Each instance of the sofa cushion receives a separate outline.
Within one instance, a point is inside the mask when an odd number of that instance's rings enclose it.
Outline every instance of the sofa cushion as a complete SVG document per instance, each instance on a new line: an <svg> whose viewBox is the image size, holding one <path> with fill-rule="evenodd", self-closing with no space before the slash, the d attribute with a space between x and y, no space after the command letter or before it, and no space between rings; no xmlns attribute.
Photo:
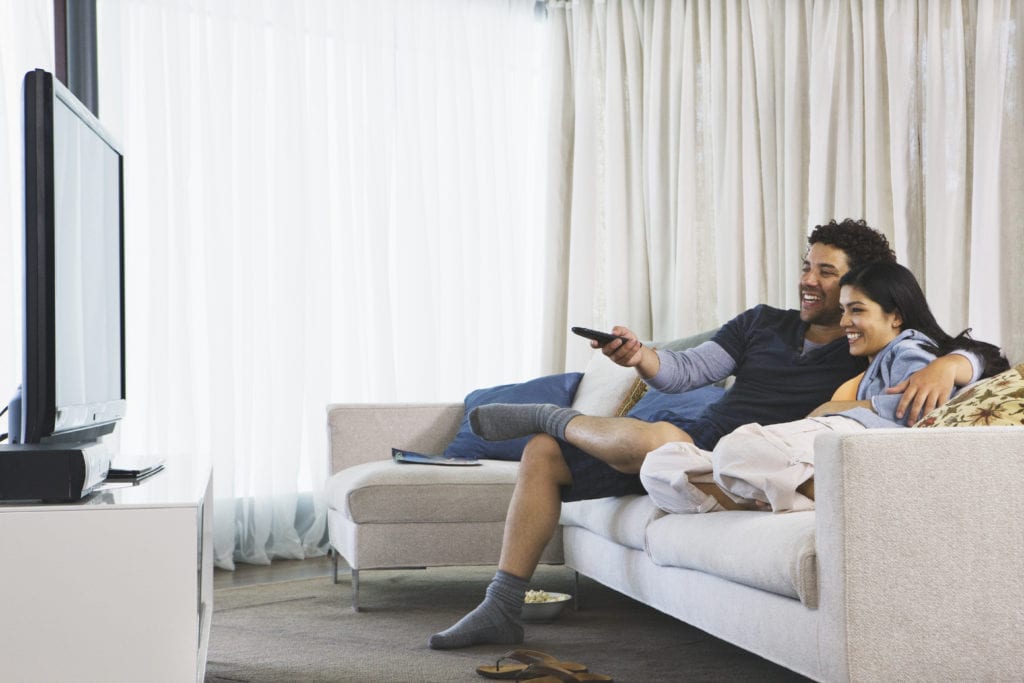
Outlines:
<svg viewBox="0 0 1024 683"><path fill-rule="evenodd" d="M664 393L650 388L626 415L645 421L657 421L672 416L697 417L706 406L718 400L727 391L719 386L711 385L680 393Z"/></svg>
<svg viewBox="0 0 1024 683"><path fill-rule="evenodd" d="M477 522L504 521L516 478L519 463L485 460L477 467L452 467L412 464L399 464L389 460L366 463L344 469L330 478L326 488L328 507L342 513L355 523Z"/></svg>
<svg viewBox="0 0 1024 683"><path fill-rule="evenodd" d="M1024 425L1024 364L1019 364L1011 369L970 386L948 402L927 414L915 427Z"/></svg>
<svg viewBox="0 0 1024 683"><path fill-rule="evenodd" d="M627 496L578 501L562 504L561 522L562 526L574 526L581 527L621 545L638 550L644 550L645 532L650 522L666 514L655 506L648 495L629 495Z"/></svg>
<svg viewBox="0 0 1024 683"><path fill-rule="evenodd" d="M471 410L478 406L493 403L548 403L567 407L574 398L582 377L581 373L565 373L545 376L524 382L474 390L467 395L464 402L464 413L459 430L445 451L445 456L459 458L485 458L501 460L519 460L529 436L501 441L487 441L472 432L468 416Z"/></svg>
<svg viewBox="0 0 1024 683"><path fill-rule="evenodd" d="M679 338L666 342L655 342L650 345L654 347L669 350L683 350L698 346L703 343L711 340L718 331L718 328L699 333L686 337Z"/></svg>
<svg viewBox="0 0 1024 683"><path fill-rule="evenodd" d="M654 564L692 569L781 595L800 599L807 607L816 608L818 599L815 539L815 515L813 511L782 514L753 511L727 511L702 514L671 514L655 520L647 527L647 551Z"/></svg>
<svg viewBox="0 0 1024 683"><path fill-rule="evenodd" d="M572 408L586 415L603 416L617 416L623 414L642 392L638 393L636 384L638 376L634 369L620 366L610 360L599 351L595 351L586 367L575 396L571 404Z"/></svg>

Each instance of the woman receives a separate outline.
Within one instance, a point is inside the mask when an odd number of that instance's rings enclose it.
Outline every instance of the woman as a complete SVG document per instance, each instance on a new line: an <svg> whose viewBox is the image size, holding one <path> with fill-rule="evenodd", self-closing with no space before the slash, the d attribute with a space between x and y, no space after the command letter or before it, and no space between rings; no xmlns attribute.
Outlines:
<svg viewBox="0 0 1024 683"><path fill-rule="evenodd" d="M807 489L813 474L814 438L825 431L847 432L876 427L906 427L906 423L894 415L901 395L884 393L885 388L896 385L940 355L959 350L974 352L985 364L985 377L1004 371L1010 366L997 347L970 339L967 330L952 338L938 325L912 272L895 263L874 263L849 271L840 281L841 326L845 329L851 355L867 357L870 365L858 383L855 401L832 401L821 406L807 419L767 426L747 424L720 439L713 452L703 451L688 443L670 443L648 454L641 470L641 479L656 504L670 512L704 512L730 507L769 507L777 512L813 509L813 494ZM712 480L721 491L707 491Z"/></svg>

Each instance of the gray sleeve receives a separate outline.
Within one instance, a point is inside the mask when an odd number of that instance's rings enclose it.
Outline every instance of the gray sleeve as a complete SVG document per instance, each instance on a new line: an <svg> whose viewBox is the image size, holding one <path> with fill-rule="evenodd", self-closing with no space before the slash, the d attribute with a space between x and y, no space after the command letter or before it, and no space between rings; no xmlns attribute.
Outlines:
<svg viewBox="0 0 1024 683"><path fill-rule="evenodd" d="M973 352L961 349L955 349L949 353L963 356L972 364L973 374L972 378L968 384L971 384L978 381L981 377L985 369L979 356Z"/></svg>
<svg viewBox="0 0 1024 683"><path fill-rule="evenodd" d="M646 381L652 388L667 393L679 393L711 384L724 379L733 373L736 367L735 360L718 344L712 341L707 341L695 347L679 351L657 350L660 361L659 373Z"/></svg>

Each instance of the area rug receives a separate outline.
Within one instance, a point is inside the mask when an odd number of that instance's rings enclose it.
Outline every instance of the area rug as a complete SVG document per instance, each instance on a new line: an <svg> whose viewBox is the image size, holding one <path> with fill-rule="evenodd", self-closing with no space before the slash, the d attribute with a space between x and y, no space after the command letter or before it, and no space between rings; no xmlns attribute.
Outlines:
<svg viewBox="0 0 1024 683"><path fill-rule="evenodd" d="M484 645L453 651L432 651L425 645L430 634L448 627L479 602L495 568L459 568L365 571L361 574L361 613L353 612L347 575L337 586L328 577L216 590L206 678L207 682L241 681L264 682L302 681L388 683L483 681L475 672L476 665L492 663L508 646ZM563 659L587 663L591 671L608 674L621 683L655 681L806 681L797 675L587 579L580 578L581 610L568 607L552 622L527 625L526 642L521 646L553 653ZM540 567L530 588L573 593L573 573L563 567Z"/></svg>

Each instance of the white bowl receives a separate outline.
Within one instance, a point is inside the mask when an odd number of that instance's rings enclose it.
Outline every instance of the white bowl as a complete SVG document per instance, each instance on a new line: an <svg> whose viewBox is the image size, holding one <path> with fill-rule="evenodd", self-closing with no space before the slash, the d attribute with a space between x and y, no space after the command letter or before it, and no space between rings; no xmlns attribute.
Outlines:
<svg viewBox="0 0 1024 683"><path fill-rule="evenodd" d="M554 599L543 602L534 602L528 603L524 602L521 612L521 619L526 622L544 622L549 621L557 617L564 607L572 598L570 594L549 592L548 595Z"/></svg>

